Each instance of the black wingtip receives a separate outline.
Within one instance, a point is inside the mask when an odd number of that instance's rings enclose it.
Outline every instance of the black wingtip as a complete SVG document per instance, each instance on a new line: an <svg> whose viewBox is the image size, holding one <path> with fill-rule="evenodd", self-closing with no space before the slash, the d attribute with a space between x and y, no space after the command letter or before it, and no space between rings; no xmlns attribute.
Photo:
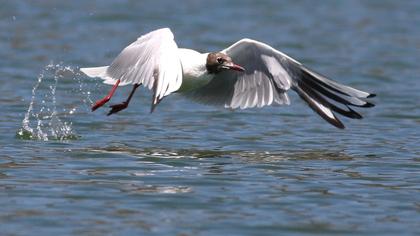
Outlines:
<svg viewBox="0 0 420 236"><path fill-rule="evenodd" d="M331 123L329 124L332 124L337 128L344 130L346 128L341 122L336 124L336 123L329 122Z"/></svg>
<svg viewBox="0 0 420 236"><path fill-rule="evenodd" d="M370 94L366 97L368 98L371 98L376 97L376 94L372 94L374 93Z"/></svg>
<svg viewBox="0 0 420 236"><path fill-rule="evenodd" d="M150 113L153 113L156 107L159 103L161 101L157 98L156 94L154 94L152 100L151 106Z"/></svg>
<svg viewBox="0 0 420 236"><path fill-rule="evenodd" d="M337 128L341 129L345 129L346 128L342 122L334 115L334 118L331 118L325 115L321 115L318 111L316 112L322 116L321 117L329 123Z"/></svg>
<svg viewBox="0 0 420 236"><path fill-rule="evenodd" d="M150 108L150 113L153 113L157 105L157 103L152 102L151 109Z"/></svg>
<svg viewBox="0 0 420 236"><path fill-rule="evenodd" d="M357 119L363 119L362 115L361 115L349 107L347 105L347 107L349 110L349 112L345 114L342 114L350 118Z"/></svg>
<svg viewBox="0 0 420 236"><path fill-rule="evenodd" d="M318 102L311 98L307 92L306 94L306 91L314 95L304 84L302 87L295 87L295 90L302 99L308 104L310 108L323 118L326 121L337 128L341 129L345 129L345 127L343 123L333 114L333 117L330 116L321 109L319 107ZM350 110L350 113L352 113L352 110ZM326 108L329 109L331 108Z"/></svg>
<svg viewBox="0 0 420 236"><path fill-rule="evenodd" d="M150 110L150 114L152 114L154 112L155 108L155 106L152 106Z"/></svg>
<svg viewBox="0 0 420 236"><path fill-rule="evenodd" d="M365 102L367 103L361 106L361 107L368 108L373 107L376 105L374 104L369 102Z"/></svg>
<svg viewBox="0 0 420 236"><path fill-rule="evenodd" d="M160 101L155 102L157 101L154 99L153 99L150 111L150 113L153 113L157 105L158 105Z"/></svg>

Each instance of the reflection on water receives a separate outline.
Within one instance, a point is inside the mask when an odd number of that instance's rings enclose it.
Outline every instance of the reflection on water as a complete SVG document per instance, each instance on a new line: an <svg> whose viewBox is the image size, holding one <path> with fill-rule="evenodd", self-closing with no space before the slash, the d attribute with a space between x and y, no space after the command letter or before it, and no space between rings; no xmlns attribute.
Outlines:
<svg viewBox="0 0 420 236"><path fill-rule="evenodd" d="M187 193L192 191L192 187L180 186L161 186L145 185L141 185L132 184L128 185L122 186L122 191L123 191L131 193L136 193L140 194L149 193L171 194L182 193Z"/></svg>
<svg viewBox="0 0 420 236"><path fill-rule="evenodd" d="M342 152L336 152L325 150L319 150L297 151L293 150L289 151L287 149L277 152L271 152L267 151L263 152L247 151L233 151L213 150L187 149L167 150L160 148L144 148L140 149L126 146L106 146L108 147L89 148L84 151L93 152L120 154L126 154L140 158L168 158L172 159L183 158L214 158L233 157L244 158L250 162L258 162L260 161L273 162L291 159L296 160L302 159L303 160L323 160L348 161L354 158Z"/></svg>

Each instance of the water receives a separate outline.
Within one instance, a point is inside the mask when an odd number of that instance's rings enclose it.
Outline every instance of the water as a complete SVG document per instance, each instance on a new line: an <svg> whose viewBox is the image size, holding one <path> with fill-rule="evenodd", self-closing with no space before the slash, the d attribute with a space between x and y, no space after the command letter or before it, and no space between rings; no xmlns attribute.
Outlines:
<svg viewBox="0 0 420 236"><path fill-rule="evenodd" d="M44 69L38 77L38 81L32 90L32 97L27 111L22 122L22 128L20 128L16 135L17 138L47 141L51 139L59 140L63 141L67 139L72 139L77 137L69 123L61 121L58 115L57 106L57 96L56 92L59 79L60 81L65 79L64 75L67 73L76 76L80 76L80 73L75 71L69 67L63 67L62 65L49 63ZM80 81L80 77L73 77L79 84L79 92L84 95L87 94L90 102L90 91L84 91L83 86L84 82ZM63 107L64 116L72 115L77 109L77 107L73 107L68 111ZM53 80L52 85L49 86L46 91L38 91L43 83L47 84L52 82L47 79ZM39 109L35 109L35 106L40 99ZM84 104L86 104L86 99L83 99Z"/></svg>
<svg viewBox="0 0 420 236"><path fill-rule="evenodd" d="M420 47L420 3L416 1L323 1L316 4L312 1L197 1L174 2L128 1L3 1L0 10L0 88L2 112L0 119L0 235L140 235L355 235L420 235L420 105L419 101ZM319 71L341 82L378 94L375 108L363 110L364 120L344 120L347 130L339 130L322 121L291 92L292 105L287 107L270 107L235 112L196 104L176 95L162 102L153 114L149 114L151 93L141 88L129 108L117 115L106 117L107 108L90 113L91 103L105 94L109 87L79 74L78 67L107 65L119 51L142 33L164 26L172 28L180 46L202 50L219 50L243 37L254 38L269 43ZM124 100L130 88L120 88L112 102Z"/></svg>

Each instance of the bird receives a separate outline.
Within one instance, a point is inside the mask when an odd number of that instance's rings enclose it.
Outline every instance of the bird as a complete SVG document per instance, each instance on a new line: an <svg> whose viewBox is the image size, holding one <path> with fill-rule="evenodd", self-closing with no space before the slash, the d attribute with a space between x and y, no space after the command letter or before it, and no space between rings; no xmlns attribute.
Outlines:
<svg viewBox="0 0 420 236"><path fill-rule="evenodd" d="M224 107L230 109L242 109L275 105L290 105L288 90L294 90L310 108L326 121L337 128L344 129L344 125L337 116L338 114L353 119L363 119L361 115L350 107L359 107L366 108L375 106L368 99L377 95L365 92L337 82L313 70L282 52L262 42L246 38L240 40L227 48L217 52L211 52L201 53L191 49L179 48L174 39L174 35L169 28L161 28L145 34L123 49L110 65L97 67L80 68L81 72L90 77L98 77L106 84L114 85L107 95L92 106L92 112L106 104L112 97L118 87L131 84L132 90L125 101L110 106L110 110L107 115L115 114L127 108L133 95L138 87L142 85L153 92L151 108L151 113L163 99L173 93L178 93L199 103Z"/></svg>

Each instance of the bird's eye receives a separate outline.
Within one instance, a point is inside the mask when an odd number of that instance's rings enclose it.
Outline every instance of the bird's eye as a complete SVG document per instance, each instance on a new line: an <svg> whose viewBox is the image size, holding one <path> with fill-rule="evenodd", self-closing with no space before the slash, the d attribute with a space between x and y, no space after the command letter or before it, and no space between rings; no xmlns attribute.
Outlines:
<svg viewBox="0 0 420 236"><path fill-rule="evenodd" d="M222 57L218 57L217 60L217 61L219 64L223 63L223 58Z"/></svg>

